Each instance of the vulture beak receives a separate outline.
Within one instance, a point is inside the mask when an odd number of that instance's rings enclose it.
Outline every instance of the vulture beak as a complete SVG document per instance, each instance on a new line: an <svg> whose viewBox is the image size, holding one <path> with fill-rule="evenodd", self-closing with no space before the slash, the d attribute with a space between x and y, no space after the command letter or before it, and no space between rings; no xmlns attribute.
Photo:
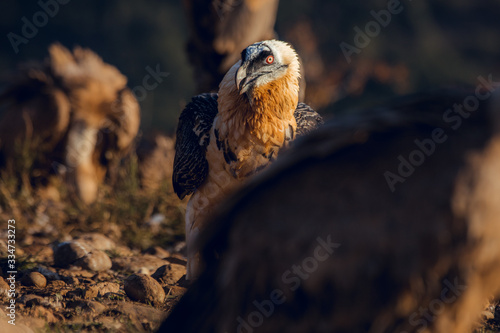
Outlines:
<svg viewBox="0 0 500 333"><path fill-rule="evenodd" d="M247 79L247 72L248 64L249 63L245 62L240 65L240 66L236 73L236 79L235 77L236 82L236 86L240 94L240 95L245 93L248 91L249 87L249 82Z"/></svg>

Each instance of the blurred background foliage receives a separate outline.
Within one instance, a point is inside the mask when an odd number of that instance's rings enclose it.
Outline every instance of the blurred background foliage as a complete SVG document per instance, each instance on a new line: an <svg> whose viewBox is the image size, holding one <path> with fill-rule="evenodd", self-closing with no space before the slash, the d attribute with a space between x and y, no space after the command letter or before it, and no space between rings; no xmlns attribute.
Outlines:
<svg viewBox="0 0 500 333"><path fill-rule="evenodd" d="M363 30L366 24L374 19L369 12L387 9L388 0L348 1L314 0L281 0L279 8L276 29L279 38L291 42L303 57L307 86L306 101L325 115L340 113L358 106L383 100L394 95L422 91L444 86L475 85L476 76L492 74L495 81L500 81L500 2L491 0L438 0L400 1L404 11L393 16L389 25L381 30L359 54L353 54L351 63L347 62L339 45L342 41L354 45L355 25ZM8 73L25 61L44 58L51 43L57 41L68 47L79 45L90 48L102 56L105 61L114 65L128 77L130 89L141 85L149 66L171 74L141 101L143 133L156 129L168 133L173 133L179 113L195 91L194 81L186 53L187 27L181 0L106 0L70 0L66 5L60 5L59 12L49 20L27 44L21 44L16 55L7 36L11 31L21 36L22 18L26 17L31 23L35 13L42 9L37 1L3 1L0 5L0 72L3 84L8 83Z"/></svg>

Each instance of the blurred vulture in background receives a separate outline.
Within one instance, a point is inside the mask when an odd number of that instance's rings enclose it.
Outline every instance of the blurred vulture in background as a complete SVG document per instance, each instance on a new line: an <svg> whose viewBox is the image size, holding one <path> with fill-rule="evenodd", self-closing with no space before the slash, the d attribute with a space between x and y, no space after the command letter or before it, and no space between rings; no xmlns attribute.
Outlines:
<svg viewBox="0 0 500 333"><path fill-rule="evenodd" d="M194 74L198 93L214 92L218 90L218 86L231 66L239 60L240 54L247 46L259 41L272 39L275 37L274 28L278 6L278 0L184 0L185 9L189 24L190 35L188 45L188 53L190 61L194 68Z"/></svg>
<svg viewBox="0 0 500 333"><path fill-rule="evenodd" d="M49 47L49 56L45 61L28 64L19 71L9 87L1 94L0 99L3 115L0 124L0 148L3 166L15 173L26 156L21 156L27 149L34 154L32 179L45 179L52 173L57 172L64 173L68 183L85 203L92 203L96 198L98 185L110 174L131 147L138 131L140 120L140 110L136 98L126 86L128 79L114 67L103 62L101 58L90 50L77 47L72 52L57 43Z"/></svg>
<svg viewBox="0 0 500 333"><path fill-rule="evenodd" d="M500 106L487 110L485 101L491 94L492 87L483 86L474 91L446 91L403 98L390 105L372 109L330 123L296 142L296 146L253 180L248 186L230 199L211 220L200 242L206 268L173 310L159 332L286 332L290 333L331 332L443 332L465 333L470 331L490 296L498 292L500 285Z"/></svg>

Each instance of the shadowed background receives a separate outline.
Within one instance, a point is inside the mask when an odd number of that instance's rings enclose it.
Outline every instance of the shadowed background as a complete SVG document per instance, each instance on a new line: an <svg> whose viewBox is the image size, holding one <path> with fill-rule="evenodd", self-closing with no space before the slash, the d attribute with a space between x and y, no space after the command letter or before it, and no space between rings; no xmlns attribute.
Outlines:
<svg viewBox="0 0 500 333"><path fill-rule="evenodd" d="M359 54L353 54L351 64L346 61L339 44L345 42L354 45L355 27L364 30L366 24L374 19L369 12L387 9L388 2L374 0L359 2L316 0L305 1L287 0L279 4L276 27L277 37L290 42L296 47L304 63L307 84L306 101L324 114L346 111L356 106L383 100L393 95L431 89L439 86L468 84L475 85L476 76L500 73L500 49L498 45L500 4L491 0L471 1L401 1L402 12L392 16L390 24L382 29ZM16 55L7 35L11 32L22 36L23 16L33 23L33 15L42 9L36 1L3 2L0 6L0 33L2 37L0 51L0 73L5 84L7 74L21 62L45 57L49 43L57 41L70 48L76 45L90 48L103 57L104 61L114 65L129 78L129 88L142 86L144 77L148 74L147 67L154 68L159 65L160 70L170 74L155 89L151 90L141 102L143 132L156 129L173 134L179 113L196 91L193 73L186 50L188 27L181 0L152 1L113 0L104 2L96 0L72 0L61 6L57 14L47 22L27 44L20 44Z"/></svg>

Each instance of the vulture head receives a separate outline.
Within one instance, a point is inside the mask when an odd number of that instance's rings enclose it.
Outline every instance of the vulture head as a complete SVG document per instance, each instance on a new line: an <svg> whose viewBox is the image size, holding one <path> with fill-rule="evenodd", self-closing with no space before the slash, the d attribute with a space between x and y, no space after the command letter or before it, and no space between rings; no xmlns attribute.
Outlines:
<svg viewBox="0 0 500 333"><path fill-rule="evenodd" d="M294 93L298 95L298 91L300 75L300 64L298 56L295 50L288 44L284 42L276 40L270 40L253 44L243 50L236 74L236 85L240 94L247 94L250 98L254 97L254 93L260 91L264 92L269 89L271 84L284 84L289 85L294 88Z"/></svg>

